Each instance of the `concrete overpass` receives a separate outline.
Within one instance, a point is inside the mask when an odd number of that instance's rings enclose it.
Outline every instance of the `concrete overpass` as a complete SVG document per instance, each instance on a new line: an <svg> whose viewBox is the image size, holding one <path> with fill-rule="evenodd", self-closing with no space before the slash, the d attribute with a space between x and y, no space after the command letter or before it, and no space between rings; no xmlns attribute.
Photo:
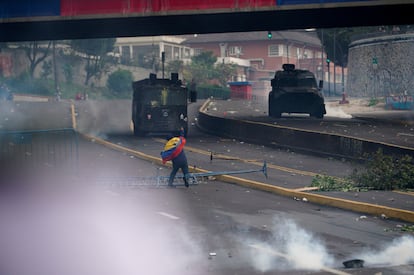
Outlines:
<svg viewBox="0 0 414 275"><path fill-rule="evenodd" d="M95 0L40 0L36 1L24 0L2 0L0 7L0 42L15 41L49 40L114 37L172 35L177 34L212 33L269 30L273 31L291 29L344 27L384 25L399 25L414 24L414 18L411 13L414 9L414 0L219 0L215 1L189 0L109 0L105 1Z"/></svg>

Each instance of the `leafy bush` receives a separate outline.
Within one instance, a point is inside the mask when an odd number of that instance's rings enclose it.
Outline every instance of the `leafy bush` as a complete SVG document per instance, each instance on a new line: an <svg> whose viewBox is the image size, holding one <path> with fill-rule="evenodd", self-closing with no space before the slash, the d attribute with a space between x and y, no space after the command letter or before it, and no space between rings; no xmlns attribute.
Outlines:
<svg viewBox="0 0 414 275"><path fill-rule="evenodd" d="M132 83L133 79L132 74L130 71L118 69L118 70L109 75L107 82L107 86L109 90L111 90L116 97L123 98L128 98L131 96L132 92Z"/></svg>
<svg viewBox="0 0 414 275"><path fill-rule="evenodd" d="M375 106L379 103L379 99L377 98L373 98L375 97L371 98L370 99L368 103L368 106L371 107Z"/></svg>
<svg viewBox="0 0 414 275"><path fill-rule="evenodd" d="M355 191L378 190L399 190L414 189L414 165L412 157L408 155L399 158L383 154L382 150L378 150L377 152L368 156L369 160L365 169L360 171L356 170L350 176L345 179L336 178L329 176L317 175L312 180L311 187L319 187L319 191Z"/></svg>
<svg viewBox="0 0 414 275"><path fill-rule="evenodd" d="M410 189L414 188L414 166L412 157L408 155L399 158L383 154L382 150L378 150L376 153L369 156L369 160L367 167L364 171L355 171L351 177L360 186L368 186L373 189L380 190Z"/></svg>
<svg viewBox="0 0 414 275"><path fill-rule="evenodd" d="M53 84L50 80L42 79L30 79L27 74L23 74L16 78L10 78L6 81L5 81L8 86L13 93L18 93L29 94L49 96L54 95L54 91Z"/></svg>

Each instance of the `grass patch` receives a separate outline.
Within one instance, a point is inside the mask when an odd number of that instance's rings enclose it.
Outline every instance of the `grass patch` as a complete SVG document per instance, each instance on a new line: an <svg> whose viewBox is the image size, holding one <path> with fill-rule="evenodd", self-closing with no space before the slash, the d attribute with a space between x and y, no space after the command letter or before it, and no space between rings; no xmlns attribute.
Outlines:
<svg viewBox="0 0 414 275"><path fill-rule="evenodd" d="M344 192L355 191L366 191L367 189L356 186L355 183L348 179L343 179L325 175L316 175L312 180L311 187L318 187L319 192L320 191L340 191Z"/></svg>

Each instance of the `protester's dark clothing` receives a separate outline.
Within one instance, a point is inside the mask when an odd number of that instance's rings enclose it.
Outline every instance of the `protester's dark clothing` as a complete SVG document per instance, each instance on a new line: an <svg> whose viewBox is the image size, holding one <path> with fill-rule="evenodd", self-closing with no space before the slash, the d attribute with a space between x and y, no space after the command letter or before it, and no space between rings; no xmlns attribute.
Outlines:
<svg viewBox="0 0 414 275"><path fill-rule="evenodd" d="M161 153L162 160L164 164L171 159L173 166L169 179L168 185L173 187L173 183L175 176L179 169L181 169L184 175L183 179L186 187L189 187L188 180L189 172L188 168L188 164L186 156L184 152L184 146L187 140L183 137L184 133L182 129L180 137L176 137L169 139L165 146L163 151Z"/></svg>
<svg viewBox="0 0 414 275"><path fill-rule="evenodd" d="M177 172L178 172L179 169L181 169L184 176L183 179L184 182L186 187L188 187L188 176L189 172L188 168L188 164L186 156L184 150L181 151L181 152L176 158L172 159L172 163L173 167L170 175L169 182L169 186L173 185L173 182Z"/></svg>

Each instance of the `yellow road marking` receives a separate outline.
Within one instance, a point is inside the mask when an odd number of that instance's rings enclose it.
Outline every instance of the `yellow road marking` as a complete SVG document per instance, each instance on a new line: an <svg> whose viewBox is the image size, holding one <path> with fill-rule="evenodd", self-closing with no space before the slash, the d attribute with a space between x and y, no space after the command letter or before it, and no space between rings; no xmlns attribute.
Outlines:
<svg viewBox="0 0 414 275"><path fill-rule="evenodd" d="M285 172L302 175L313 177L320 174L312 172L299 170L298 169L290 168L273 164L267 164L267 167ZM236 160L245 163L253 164L262 167L264 163L257 160L248 160L237 157L229 156L221 154L216 155L222 159L232 160ZM211 155L211 151L208 151L188 146L185 147L189 151L204 155L209 156ZM165 143L165 140L163 140L158 138L154 138L152 139L158 142Z"/></svg>
<svg viewBox="0 0 414 275"><path fill-rule="evenodd" d="M341 208L356 212L367 213L374 215L381 215L383 214L391 218L394 218L410 222L414 222L414 212L411 211L366 203L337 198L334 198L312 193L307 193L306 196L309 202ZM237 177L227 175L219 176L220 180L230 183L238 184L238 185L270 192L284 196L292 197L303 196L303 193L282 187ZM87 140L90 140L106 146L110 148L131 154L141 159L147 160L159 165L164 165L159 157L155 157L126 147L111 143L99 138L80 133L81 136ZM206 170L194 167L189 169L192 172L209 172ZM170 164L166 164L167 166L171 166Z"/></svg>
<svg viewBox="0 0 414 275"><path fill-rule="evenodd" d="M74 104L72 102L71 107L71 112L72 124L72 128L75 129L77 128L77 124L75 110Z"/></svg>

